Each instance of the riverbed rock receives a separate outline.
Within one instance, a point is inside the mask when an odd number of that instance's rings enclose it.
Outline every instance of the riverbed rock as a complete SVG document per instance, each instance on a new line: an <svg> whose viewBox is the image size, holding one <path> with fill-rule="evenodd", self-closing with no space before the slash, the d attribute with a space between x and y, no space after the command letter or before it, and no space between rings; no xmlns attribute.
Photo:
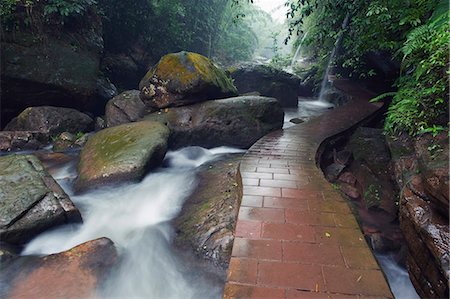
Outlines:
<svg viewBox="0 0 450 299"><path fill-rule="evenodd" d="M88 140L81 153L78 168L78 177L75 183L75 187L77 191L84 191L91 188L115 182L139 180L145 175L146 171L159 165L162 161L165 155L167 148L167 143L170 131L167 127L157 122L146 121L142 121L105 129L91 136Z"/></svg>
<svg viewBox="0 0 450 299"><path fill-rule="evenodd" d="M303 87L300 79L294 75L272 67L267 65L249 64L245 64L235 68L231 68L230 72L236 86L240 94L256 91L260 93L264 96L272 97L277 99L283 107L298 107L298 96L311 96L313 91Z"/></svg>
<svg viewBox="0 0 450 299"><path fill-rule="evenodd" d="M174 108L170 108L164 111L150 114L144 119L158 121L167 125L171 131L171 135L169 143L170 148L178 148L191 145L196 145L208 148L219 146L229 146L243 148L248 148L260 138L274 130L281 129L283 124L284 112L276 99L264 97L252 96L244 96L205 102L189 106Z"/></svg>
<svg viewBox="0 0 450 299"><path fill-rule="evenodd" d="M38 31L34 26L23 26L20 30L4 31L1 38L2 48L1 54L2 68L1 73L2 109L9 111L13 116L2 114L6 122L23 110L28 107L45 105L67 107L88 111L101 110L105 103L97 97L98 87L98 80L100 76L100 60L103 50L103 43L101 17L92 4L79 18L75 16L70 18L71 25L64 23L64 25L53 22L49 25L44 22L40 22Z"/></svg>
<svg viewBox="0 0 450 299"><path fill-rule="evenodd" d="M2 298L14 299L17 298L96 298L96 291L101 286L111 269L117 264L118 258L117 251L112 241L106 238L102 238L89 241L64 252L41 257L21 257L8 263L2 265L3 272L1 281L7 285L7 291L3 294Z"/></svg>
<svg viewBox="0 0 450 299"><path fill-rule="evenodd" d="M43 147L47 145L49 141L49 137L48 134L36 131L0 131L0 151L4 151L7 152L11 151L28 150L36 150Z"/></svg>
<svg viewBox="0 0 450 299"><path fill-rule="evenodd" d="M385 137L382 130L373 128L359 127L351 137L349 141L349 148L353 154L354 160L350 169L353 174L357 177L359 185L361 189L360 193L363 197L366 207L380 209L391 215L392 220L397 219L398 208L395 201L396 197L395 195L397 189L391 177L391 158L390 153L387 147Z"/></svg>
<svg viewBox="0 0 450 299"><path fill-rule="evenodd" d="M29 107L22 112L5 127L5 130L14 131L38 131L46 133L52 136L65 132L75 133L92 131L94 128L94 120L89 116L74 109L48 106L41 106L39 107Z"/></svg>
<svg viewBox="0 0 450 299"><path fill-rule="evenodd" d="M74 222L81 222L81 216L79 212L71 201L69 197L49 174L45 170L42 164L35 156L29 155L10 155L1 157L0 158L0 237L2 241L14 244L23 244L45 230L58 225Z"/></svg>
<svg viewBox="0 0 450 299"><path fill-rule="evenodd" d="M112 99L107 103L105 113L106 125L109 127L127 123L134 122L140 119L147 113L154 112L151 108L147 109L146 106L140 97L140 91L136 90L130 90L124 92L117 96Z"/></svg>
<svg viewBox="0 0 450 299"><path fill-rule="evenodd" d="M174 224L177 235L175 241L176 245L184 249L191 250L201 257L210 261L215 265L226 268L230 258L234 238L233 233L235 228L241 197L241 180L238 170L241 155L234 155L222 160L208 163L200 168L198 175L199 183L193 194L187 199L179 216L174 220Z"/></svg>
<svg viewBox="0 0 450 299"><path fill-rule="evenodd" d="M213 64L211 60L199 54L184 51L182 52L169 54L161 58L157 65L150 70L141 81L139 85L141 99L150 106L159 109L169 107L189 105L190 104L207 100L224 98L236 95L237 91L231 79L226 74L226 73Z"/></svg>

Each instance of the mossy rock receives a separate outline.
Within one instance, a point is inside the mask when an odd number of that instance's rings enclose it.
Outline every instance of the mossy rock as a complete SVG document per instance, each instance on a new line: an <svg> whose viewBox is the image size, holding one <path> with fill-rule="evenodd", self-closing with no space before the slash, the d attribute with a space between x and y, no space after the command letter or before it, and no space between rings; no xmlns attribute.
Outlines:
<svg viewBox="0 0 450 299"><path fill-rule="evenodd" d="M157 65L152 68L144 77L141 81L139 86L141 98L151 106L157 108L163 108L177 106L182 106L207 100L223 98L236 95L237 91L231 80L224 71L215 66L211 60L199 54L184 51L182 52L169 54L161 58Z"/></svg>
<svg viewBox="0 0 450 299"><path fill-rule="evenodd" d="M141 179L149 169L158 166L162 161L166 153L169 134L169 129L160 123L148 121L139 122L121 125L103 130L90 137L87 142L81 153L78 168L79 175L75 184L76 191L83 191L98 186L120 181L133 181Z"/></svg>
<svg viewBox="0 0 450 299"><path fill-rule="evenodd" d="M48 173L40 161L34 155L10 155L0 157L0 237L2 241L12 244L24 244L40 233L52 227L72 222L81 222L81 216L79 212L70 200L68 196L57 183Z"/></svg>

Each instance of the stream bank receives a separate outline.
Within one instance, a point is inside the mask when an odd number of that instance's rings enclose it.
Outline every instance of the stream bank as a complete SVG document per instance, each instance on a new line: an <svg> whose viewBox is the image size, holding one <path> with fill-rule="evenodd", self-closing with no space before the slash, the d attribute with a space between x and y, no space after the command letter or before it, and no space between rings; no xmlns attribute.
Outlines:
<svg viewBox="0 0 450 299"><path fill-rule="evenodd" d="M420 298L439 298L448 297L448 257L449 247L448 210L448 139L442 134L435 137L428 135L413 138L403 135L398 138L385 136L380 126L383 116L378 115L345 134L341 134L326 142L319 163L326 177L343 195L351 204L367 240L387 274L396 298ZM399 281L402 276L404 281Z"/></svg>

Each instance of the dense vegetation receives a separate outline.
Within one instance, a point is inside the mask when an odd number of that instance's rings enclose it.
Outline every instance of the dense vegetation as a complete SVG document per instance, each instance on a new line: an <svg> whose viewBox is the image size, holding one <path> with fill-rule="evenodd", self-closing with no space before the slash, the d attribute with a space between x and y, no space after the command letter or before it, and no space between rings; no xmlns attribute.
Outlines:
<svg viewBox="0 0 450 299"><path fill-rule="evenodd" d="M258 8L248 4L236 4L231 0L212 0L208 1L194 0L141 0L131 1L109 0L0 0L2 31L27 30L32 29L38 32L52 24L54 30L76 24L82 20L85 15L95 12L102 16L105 50L113 52L121 52L125 51L137 43L155 60L167 53L185 50L197 52L210 57L215 57L220 61L227 63L251 59L254 51L258 44L258 40L251 28L251 18L242 18L243 14L257 16Z"/></svg>
<svg viewBox="0 0 450 299"><path fill-rule="evenodd" d="M307 42L310 53L317 53L317 58L324 64L328 60L328 56L340 35L343 35L339 55L334 63L345 73L352 77L364 78L376 75L376 71L370 68L367 57L373 53L380 53L394 61L398 61L400 66L400 75L395 84L398 90L393 96L385 124L386 132L393 134L405 131L412 135L428 132L435 133L446 129L448 122L448 45L450 34L448 28L448 1L442 0L387 1L381 0L370 1L332 0L289 0L290 9L289 13L291 32L308 33Z"/></svg>

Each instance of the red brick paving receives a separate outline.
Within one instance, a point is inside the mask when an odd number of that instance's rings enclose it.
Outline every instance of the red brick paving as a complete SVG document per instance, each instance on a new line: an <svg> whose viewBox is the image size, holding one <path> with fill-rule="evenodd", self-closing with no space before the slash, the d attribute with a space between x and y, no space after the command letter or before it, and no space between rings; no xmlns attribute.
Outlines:
<svg viewBox="0 0 450 299"><path fill-rule="evenodd" d="M260 140L248 150L242 161L240 169L243 185L243 196L235 233L235 239L223 298L271 298L338 299L393 298L391 291L348 205L324 178L322 173L315 165L315 156L320 145L325 139L348 129L376 112L380 107L367 102L367 94L358 90L352 90L357 99L346 105L333 110L313 120L284 130L271 133Z"/></svg>

